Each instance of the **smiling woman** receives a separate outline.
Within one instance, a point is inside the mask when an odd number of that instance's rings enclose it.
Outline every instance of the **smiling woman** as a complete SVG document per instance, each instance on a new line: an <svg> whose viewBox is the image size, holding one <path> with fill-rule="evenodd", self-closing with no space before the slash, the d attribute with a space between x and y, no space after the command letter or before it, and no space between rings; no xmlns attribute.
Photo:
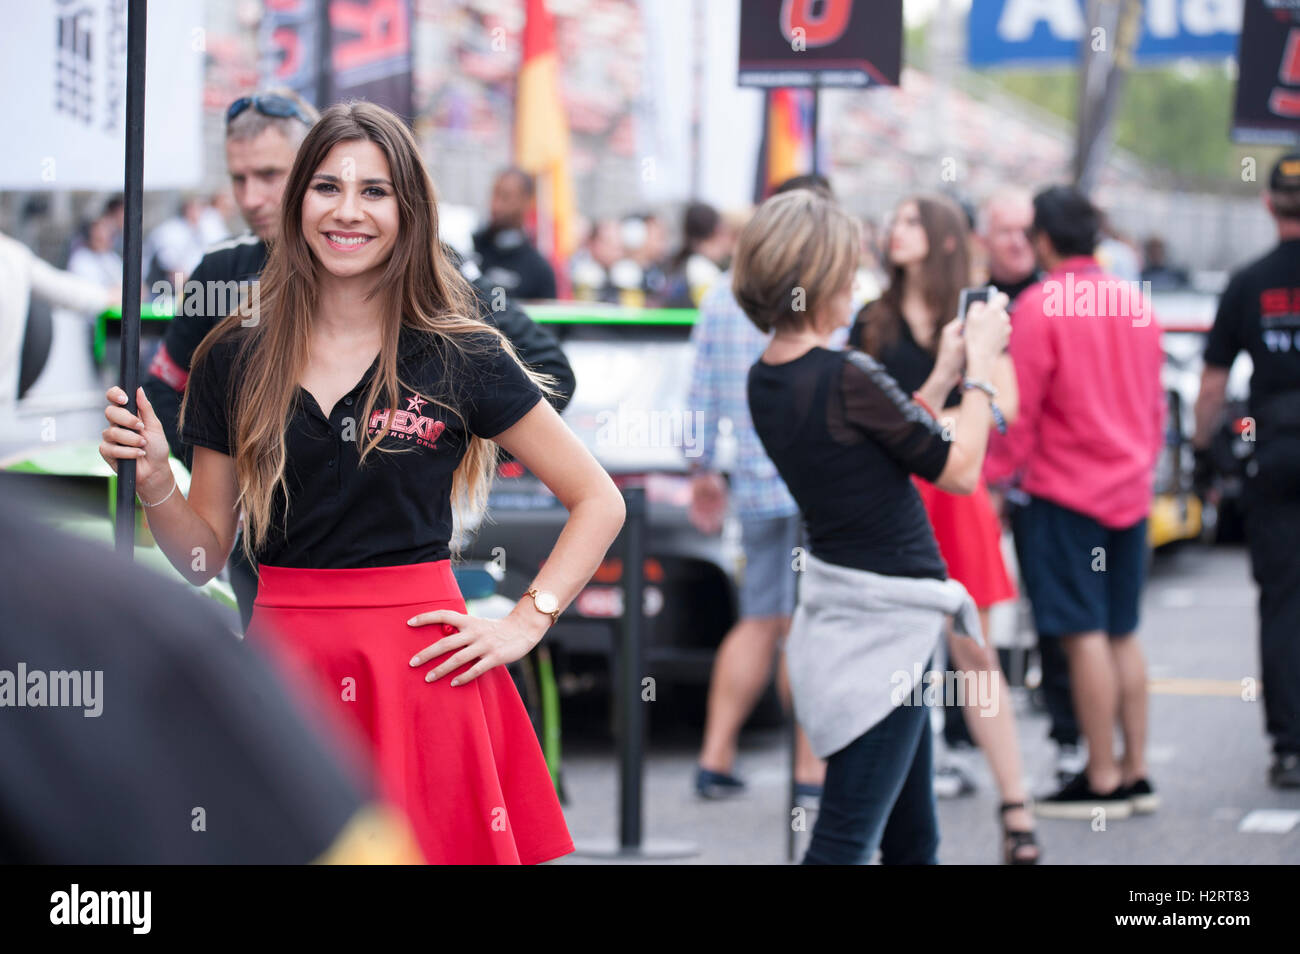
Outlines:
<svg viewBox="0 0 1300 954"><path fill-rule="evenodd" d="M367 141L340 142L333 148L312 178L309 190L304 197L302 211L303 231L308 237L312 250L332 274L342 276L364 272L386 259L391 251L398 229L398 205L385 156L375 143Z"/></svg>
<svg viewBox="0 0 1300 954"><path fill-rule="evenodd" d="M407 812L428 861L453 863L536 863L570 852L573 846L537 741L505 664L523 657L593 575L622 524L623 500L608 476L542 397L550 385L519 362L507 338L476 315L469 288L439 242L435 193L411 133L396 115L369 103L350 103L329 108L302 142L285 188L279 232L261 279L261 309L252 319L235 313L216 327L197 350L182 413L181 434L197 447L189 497L170 491L166 439L144 396L139 419L124 410L121 389L110 390L104 458L135 458L140 489L155 537L173 564L196 583L209 579L229 554L242 508L245 546L261 569L248 640L278 658L305 705L345 735L361 732L380 793ZM469 617L449 564L454 510L466 524L478 519L500 446L538 476L571 513L564 530L529 591L504 620Z"/></svg>

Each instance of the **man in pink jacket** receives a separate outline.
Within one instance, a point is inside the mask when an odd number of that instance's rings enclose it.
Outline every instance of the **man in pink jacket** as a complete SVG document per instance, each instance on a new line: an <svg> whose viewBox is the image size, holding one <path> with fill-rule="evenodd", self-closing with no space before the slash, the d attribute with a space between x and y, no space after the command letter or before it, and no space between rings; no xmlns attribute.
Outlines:
<svg viewBox="0 0 1300 954"><path fill-rule="evenodd" d="M1030 238L1047 277L1018 298L1010 346L1020 393L1020 418L1004 438L991 443L984 475L992 485L1016 479L1030 500L1014 517L1022 558L1021 572L1040 633L1061 637L1069 661L1076 712L1090 751L1086 770L1053 795L1036 803L1043 817L1092 819L1100 808L1111 819L1154 810L1157 803L1145 766L1147 695L1144 657L1135 637L1141 592L1149 557L1146 521L1152 498L1155 463L1163 443L1165 399L1159 376L1163 359L1159 330L1141 286L1105 273L1093 255L1099 232L1097 209L1075 188L1055 187L1036 195ZM1124 754L1117 759L1112 743L1117 722L1124 737Z"/></svg>

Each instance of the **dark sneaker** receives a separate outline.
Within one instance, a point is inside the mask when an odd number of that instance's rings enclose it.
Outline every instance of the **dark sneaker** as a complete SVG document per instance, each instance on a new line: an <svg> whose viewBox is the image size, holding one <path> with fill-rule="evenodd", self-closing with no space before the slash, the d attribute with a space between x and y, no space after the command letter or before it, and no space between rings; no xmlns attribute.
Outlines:
<svg viewBox="0 0 1300 954"><path fill-rule="evenodd" d="M1099 808L1104 811L1105 817L1113 819L1126 819L1133 813L1133 807L1123 786L1118 786L1110 793L1099 793L1092 790L1086 773L1081 773L1055 794L1035 801L1035 813L1042 818L1077 820L1091 820Z"/></svg>
<svg viewBox="0 0 1300 954"><path fill-rule="evenodd" d="M733 797L746 792L746 784L738 778L728 774L715 772L698 767L695 779L695 789L698 796L705 799L717 800Z"/></svg>
<svg viewBox="0 0 1300 954"><path fill-rule="evenodd" d="M1122 786L1122 793L1128 798L1135 814L1148 814L1153 813L1159 808L1159 799L1148 779L1144 777L1137 780L1129 786Z"/></svg>
<svg viewBox="0 0 1300 954"><path fill-rule="evenodd" d="M1272 786L1283 789L1295 789L1300 788L1300 753L1277 753L1269 773L1269 781Z"/></svg>

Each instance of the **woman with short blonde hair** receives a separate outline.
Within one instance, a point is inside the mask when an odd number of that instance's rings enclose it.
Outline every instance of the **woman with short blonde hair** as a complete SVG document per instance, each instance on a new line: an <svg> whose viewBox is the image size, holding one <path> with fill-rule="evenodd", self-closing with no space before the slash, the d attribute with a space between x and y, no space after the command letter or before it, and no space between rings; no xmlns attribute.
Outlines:
<svg viewBox="0 0 1300 954"><path fill-rule="evenodd" d="M855 221L826 197L799 191L773 197L762 206L739 237L733 285L738 301L758 328L772 331L772 340L748 375L750 413L762 444L803 512L810 552L803 555L798 604L785 648L796 716L817 755L828 762L820 810L805 863L869 863L879 846L886 864L936 863L938 842L928 711L917 675L929 663L951 615L959 632L983 642L975 605L961 584L948 578L924 509L910 476L917 473L947 490L969 494L979 476L991 417L987 395L975 388L965 393L960 424L951 435L918 403L908 398L875 360L860 352L828 350L830 335L850 322L859 239ZM920 392L943 395L957 382L963 354L971 374L986 374L1010 335L1003 295L972 309L963 335L945 334L935 372Z"/></svg>
<svg viewBox="0 0 1300 954"><path fill-rule="evenodd" d="M739 303L760 330L768 333L780 328L788 330L804 327L828 294L851 282L857 266L861 227L845 210L808 190L794 190L764 204L756 215L764 217L763 234L739 245L733 264L733 290ZM741 234L755 236L749 226Z"/></svg>

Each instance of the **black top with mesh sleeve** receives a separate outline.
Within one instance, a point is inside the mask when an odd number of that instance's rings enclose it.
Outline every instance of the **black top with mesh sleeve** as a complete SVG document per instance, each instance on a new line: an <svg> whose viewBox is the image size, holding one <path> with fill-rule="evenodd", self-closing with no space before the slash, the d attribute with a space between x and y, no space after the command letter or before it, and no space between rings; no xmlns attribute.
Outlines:
<svg viewBox="0 0 1300 954"><path fill-rule="evenodd" d="M800 357L776 366L759 360L749 371L748 394L752 418L761 442L802 510L811 552L826 562L888 575L945 579L947 574L919 494L910 480L912 473L933 482L944 469L951 445L936 421L905 395L877 361L858 351L833 351L816 346Z"/></svg>

